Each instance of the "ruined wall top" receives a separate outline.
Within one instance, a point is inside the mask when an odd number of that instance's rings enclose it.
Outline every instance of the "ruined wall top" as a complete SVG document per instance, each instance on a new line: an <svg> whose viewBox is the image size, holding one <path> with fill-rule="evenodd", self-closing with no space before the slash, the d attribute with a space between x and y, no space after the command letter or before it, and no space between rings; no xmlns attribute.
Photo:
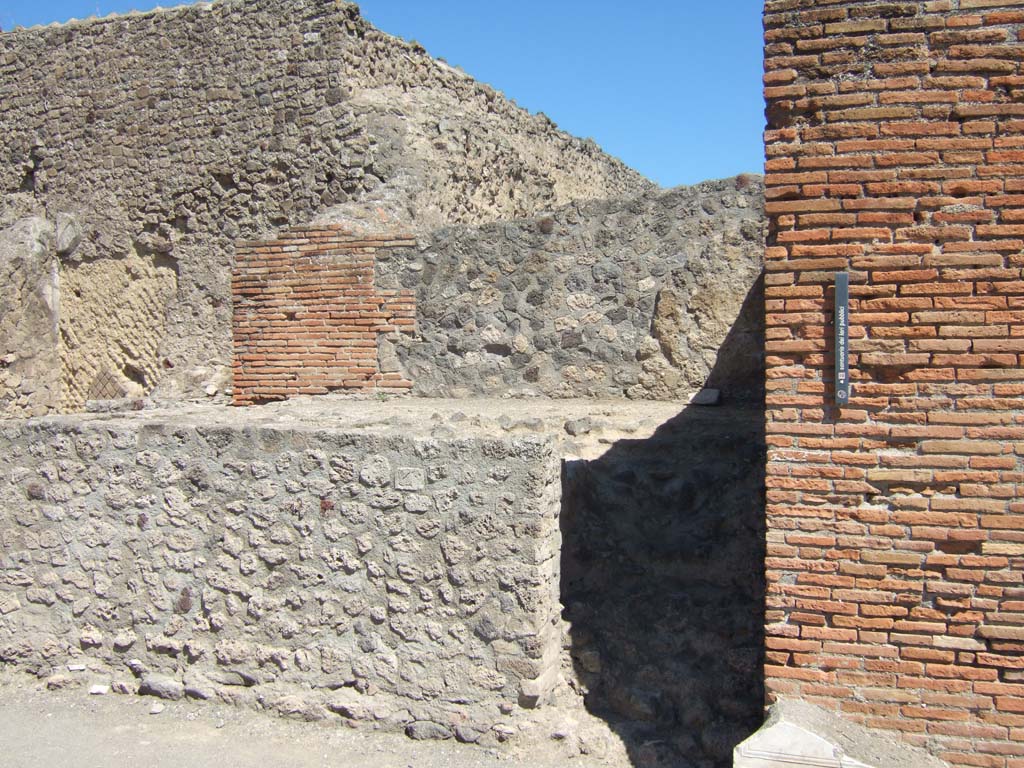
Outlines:
<svg viewBox="0 0 1024 768"><path fill-rule="evenodd" d="M116 338L72 338L65 334L65 367L79 371L86 381L105 367L117 373L128 369L146 391L159 379L170 396L203 390L223 379L230 354L230 267L234 241L302 223L346 219L354 206L383 211L415 231L526 216L574 201L644 192L654 185L589 142L566 135L543 116L529 114L491 88L426 54L421 47L381 33L360 17L357 6L326 0L226 1L0 33L0 129L5 137L0 159L0 230L31 214L74 221L73 245L62 256L66 270L81 270L82 312L88 316L90 275L110 258L125 266L123 296L133 297L132 273L146 275L160 301L147 329L123 328Z"/></svg>

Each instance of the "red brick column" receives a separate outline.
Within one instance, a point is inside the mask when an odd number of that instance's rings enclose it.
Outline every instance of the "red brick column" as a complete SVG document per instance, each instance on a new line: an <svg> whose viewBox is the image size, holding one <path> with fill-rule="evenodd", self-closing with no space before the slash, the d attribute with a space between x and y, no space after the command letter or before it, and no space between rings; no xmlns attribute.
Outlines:
<svg viewBox="0 0 1024 768"><path fill-rule="evenodd" d="M292 228L271 241L239 241L232 278L234 353L234 404L246 405L298 395L323 394L337 390L402 392L413 386L398 373L382 373L377 364L377 334L398 331L415 331L415 300L413 291L378 291L374 284L375 257L383 249L412 247L416 242L410 235L356 236L334 225Z"/></svg>
<svg viewBox="0 0 1024 768"><path fill-rule="evenodd" d="M766 684L769 697L799 695L929 747L955 765L1024 768L1024 313L1024 1L958 0L911 2L768 0L765 7L766 184L770 234L766 251L768 503ZM833 406L832 279L837 270L850 273L850 361L854 392L848 408Z"/></svg>

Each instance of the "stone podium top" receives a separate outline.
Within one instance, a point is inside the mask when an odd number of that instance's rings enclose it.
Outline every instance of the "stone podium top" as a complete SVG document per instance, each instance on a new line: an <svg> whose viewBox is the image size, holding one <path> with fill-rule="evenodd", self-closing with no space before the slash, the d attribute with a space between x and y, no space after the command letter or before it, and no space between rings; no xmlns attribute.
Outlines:
<svg viewBox="0 0 1024 768"><path fill-rule="evenodd" d="M760 417L756 409L709 408L677 402L571 399L435 399L365 396L328 396L300 398L250 407L234 407L217 404L159 404L146 400L90 401L90 412L49 416L30 420L39 424L139 424L238 429L325 430L333 432L443 439L540 437L554 439L563 455L585 459L596 458L615 442L625 439L646 439L685 409L702 419ZM24 423L20 420L9 420L3 423Z"/></svg>

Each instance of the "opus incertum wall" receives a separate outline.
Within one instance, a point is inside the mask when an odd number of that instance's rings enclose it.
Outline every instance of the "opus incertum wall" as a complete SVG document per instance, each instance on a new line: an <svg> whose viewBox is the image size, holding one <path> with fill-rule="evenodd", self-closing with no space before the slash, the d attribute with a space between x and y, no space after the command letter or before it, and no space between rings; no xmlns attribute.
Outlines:
<svg viewBox="0 0 1024 768"><path fill-rule="evenodd" d="M113 680L119 690L225 701L316 720L337 718L370 727L405 730L416 737L495 742L522 709L546 702L558 674L562 641L558 601L560 464L550 437L495 437L467 429L458 438L438 439L407 426L355 427L336 411L310 422L253 408L181 410L4 421L0 431L0 666L45 675L81 664L81 679ZM54 687L72 682L58 674Z"/></svg>
<svg viewBox="0 0 1024 768"><path fill-rule="evenodd" d="M873 726L896 731L956 765L1024 767L1024 473L1024 73L1024 3L993 0L876 3L769 0L765 6L765 76L768 122L766 195L770 226L766 256L768 497L766 678L769 697L801 695ZM851 395L848 406L836 407L833 386L832 288L837 271L849 274Z"/></svg>

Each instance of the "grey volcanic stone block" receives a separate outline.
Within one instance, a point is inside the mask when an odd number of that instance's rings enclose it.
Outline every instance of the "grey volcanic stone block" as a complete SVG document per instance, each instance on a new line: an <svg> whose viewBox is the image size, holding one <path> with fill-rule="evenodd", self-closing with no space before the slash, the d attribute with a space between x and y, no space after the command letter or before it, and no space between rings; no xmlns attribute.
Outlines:
<svg viewBox="0 0 1024 768"><path fill-rule="evenodd" d="M76 218L72 215L64 213L58 213L55 218L56 234L56 252L62 259L72 256L82 239L82 229Z"/></svg>
<svg viewBox="0 0 1024 768"><path fill-rule="evenodd" d="M437 723L428 721L417 721L406 726L406 735L413 739L419 740L434 739L450 739L453 735L452 731L445 727Z"/></svg>
<svg viewBox="0 0 1024 768"><path fill-rule="evenodd" d="M720 404L721 400L721 390L713 388L704 388L697 392L690 400L690 405L707 406L715 406Z"/></svg>
<svg viewBox="0 0 1024 768"><path fill-rule="evenodd" d="M185 686L179 681L169 677L157 675L146 675L142 680L139 687L139 694L153 696L164 699L175 700L179 700L183 698L185 694Z"/></svg>

